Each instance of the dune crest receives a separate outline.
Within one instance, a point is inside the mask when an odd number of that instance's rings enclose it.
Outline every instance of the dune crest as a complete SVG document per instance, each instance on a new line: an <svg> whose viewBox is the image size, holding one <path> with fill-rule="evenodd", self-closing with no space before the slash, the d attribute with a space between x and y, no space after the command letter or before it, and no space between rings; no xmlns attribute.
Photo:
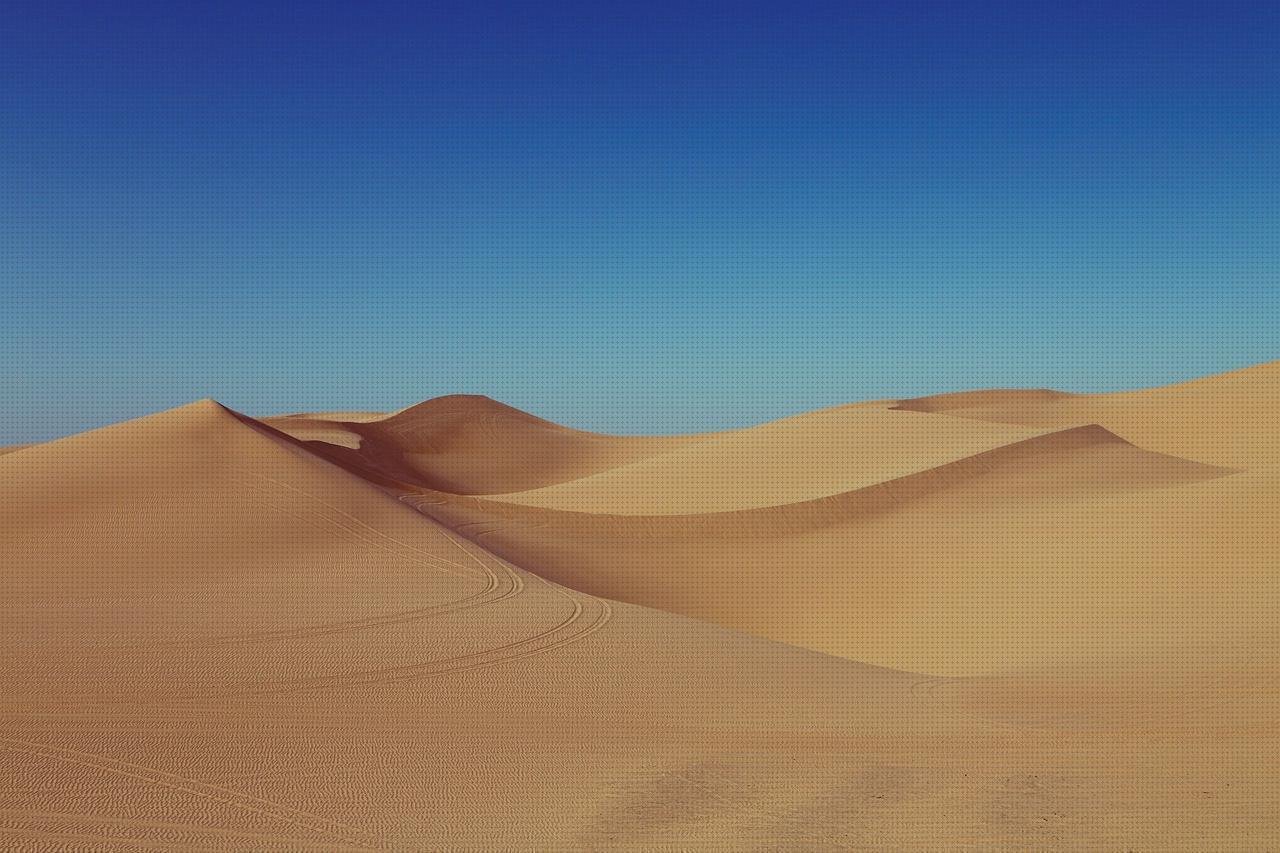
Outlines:
<svg viewBox="0 0 1280 853"><path fill-rule="evenodd" d="M954 392L903 400L890 408L900 410L933 413L988 406L1013 406L1061 401L1076 396L1051 389L987 389L982 390Z"/></svg>
<svg viewBox="0 0 1280 853"><path fill-rule="evenodd" d="M457 494L487 494L531 489L582 477L680 444L681 438L638 438L607 436L575 430L552 423L486 397L475 395L453 395L432 399L383 418L365 421L323 421L320 426L295 417L270 419L266 422L300 439L324 441L359 453L352 462L396 479Z"/></svg>
<svg viewBox="0 0 1280 853"><path fill-rule="evenodd" d="M898 402L898 408L937 412L954 417L1044 428L1059 428L1086 423L1098 423L1142 447L1207 463L1241 469L1280 464L1280 431L1273 428L1274 413L1280 408L1280 360L1223 374L1156 388L1098 394L1067 394L1049 391L1025 392L1018 391L968 392Z"/></svg>
<svg viewBox="0 0 1280 853"><path fill-rule="evenodd" d="M846 406L795 416L749 428L693 437L677 447L582 478L534 490L490 496L495 500L554 509L630 515L687 515L746 510L831 496L925 470L1038 434L1040 430L894 412L882 403Z"/></svg>

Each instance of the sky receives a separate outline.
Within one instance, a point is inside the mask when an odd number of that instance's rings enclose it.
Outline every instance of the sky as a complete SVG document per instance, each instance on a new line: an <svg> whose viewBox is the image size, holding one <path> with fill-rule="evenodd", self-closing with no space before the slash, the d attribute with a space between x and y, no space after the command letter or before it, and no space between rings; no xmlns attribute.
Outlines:
<svg viewBox="0 0 1280 853"><path fill-rule="evenodd" d="M480 393L575 427L615 433L673 433L734 427L837 403L990 386L1106 390L1163 384L1280 358L1280 4L1079 2L601 3L64 2L8 0L0 20L0 445L47 439L208 397L250 414L342 409L392 410L444 393Z"/></svg>

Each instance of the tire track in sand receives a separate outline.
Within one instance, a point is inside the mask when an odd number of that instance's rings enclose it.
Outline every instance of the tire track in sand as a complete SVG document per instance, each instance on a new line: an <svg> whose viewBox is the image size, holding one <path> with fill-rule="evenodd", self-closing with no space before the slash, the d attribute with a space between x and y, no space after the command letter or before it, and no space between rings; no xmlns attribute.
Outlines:
<svg viewBox="0 0 1280 853"><path fill-rule="evenodd" d="M505 567L502 577L462 548L464 553L479 565L487 584L482 591L428 607L357 619L269 631L225 635L204 639L155 644L161 646L179 646L191 648L205 648L223 645L280 641L346 633L353 631L412 622L457 612L479 606L496 603L519 594L524 586L522 578ZM286 507L268 501L268 506L321 529L327 526L343 530L350 530L318 513L314 518L306 518L306 510L293 511ZM466 569L465 564L422 551L432 558L432 562L396 554L395 556L432 568L440 568L437 562ZM286 486L296 494L328 506L308 493ZM254 485L243 481L241 485L260 492L265 491ZM354 541L377 545L364 537L357 537ZM460 547L454 539L445 534L454 547ZM403 543L415 552L421 550ZM466 577L475 577L468 569ZM387 537L396 543L402 541Z"/></svg>
<svg viewBox="0 0 1280 853"><path fill-rule="evenodd" d="M40 743L0 736L0 750L92 769L158 786L222 804L319 834L332 841L338 841L348 847L376 851L380 846L375 839L346 824L245 793L143 765L139 765L98 754Z"/></svg>
<svg viewBox="0 0 1280 853"><path fill-rule="evenodd" d="M425 680L484 669L546 653L580 641L602 629L612 619L612 609L607 601L567 590L536 575L530 575L571 607L571 613L557 624L529 636L479 651L402 666L283 681L257 683L215 694L191 695L178 698L183 702L230 699L314 690ZM460 542L451 534L445 533L451 542L468 557L488 570L493 570L480 555ZM495 565L525 587L518 574L498 559ZM401 495L400 499L414 507L413 495Z"/></svg>
<svg viewBox="0 0 1280 853"><path fill-rule="evenodd" d="M303 516L295 515L291 504L277 504L269 500L271 488L288 491L305 503L309 502L350 523L352 528L326 517L322 510L311 510L323 525L350 533L353 541L368 544L412 562L465 577L473 576L465 564L444 557L392 536L345 511L304 490L265 475L244 473L232 474L229 479L234 483L257 491L268 498L268 505L272 508L315 525L315 521ZM403 549L408 555L397 553L395 546Z"/></svg>
<svg viewBox="0 0 1280 853"><path fill-rule="evenodd" d="M124 844L145 849L174 850L175 841L100 832L90 833L91 828L109 826L139 830L153 829L166 834L188 836L211 836L227 840L217 846L196 846L187 836L178 841L183 851L220 851L226 849L226 842L256 842L255 849L267 849L263 845L270 845L270 849L293 851L332 851L333 840L306 839L295 836L281 836L247 830L237 830L220 827L96 814L0 808L0 823L9 822L8 826L0 825L0 833L36 841L63 840L91 842L98 846ZM46 830L39 826L40 822L73 825L63 830ZM364 846L346 848L353 850L365 850Z"/></svg>

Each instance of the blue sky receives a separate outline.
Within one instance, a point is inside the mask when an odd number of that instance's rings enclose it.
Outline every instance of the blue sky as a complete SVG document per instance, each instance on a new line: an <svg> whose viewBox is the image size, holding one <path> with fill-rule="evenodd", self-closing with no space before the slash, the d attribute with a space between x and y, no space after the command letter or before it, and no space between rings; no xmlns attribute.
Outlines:
<svg viewBox="0 0 1280 853"><path fill-rule="evenodd" d="M675 432L727 427L846 401L998 384L1097 390L1159 384L1280 357L1280 9L1275 4L977 3L361 3L64 3L8 2L0 32L0 444L48 438L210 396L253 414L324 408L395 408L445 392L483 393L570 425L612 432Z"/></svg>

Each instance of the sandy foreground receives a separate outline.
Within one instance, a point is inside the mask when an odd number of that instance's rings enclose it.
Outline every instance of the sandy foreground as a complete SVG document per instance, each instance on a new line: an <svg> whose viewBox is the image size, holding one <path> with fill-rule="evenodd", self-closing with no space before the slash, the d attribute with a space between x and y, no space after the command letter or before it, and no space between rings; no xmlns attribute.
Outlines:
<svg viewBox="0 0 1280 853"><path fill-rule="evenodd" d="M1280 362L1174 386L1102 395L996 390L849 405L733 432L628 439L574 431L481 397L442 397L398 412L301 414L255 420L209 400L0 456L0 850L891 849L1265 850L1280 844Z"/></svg>

